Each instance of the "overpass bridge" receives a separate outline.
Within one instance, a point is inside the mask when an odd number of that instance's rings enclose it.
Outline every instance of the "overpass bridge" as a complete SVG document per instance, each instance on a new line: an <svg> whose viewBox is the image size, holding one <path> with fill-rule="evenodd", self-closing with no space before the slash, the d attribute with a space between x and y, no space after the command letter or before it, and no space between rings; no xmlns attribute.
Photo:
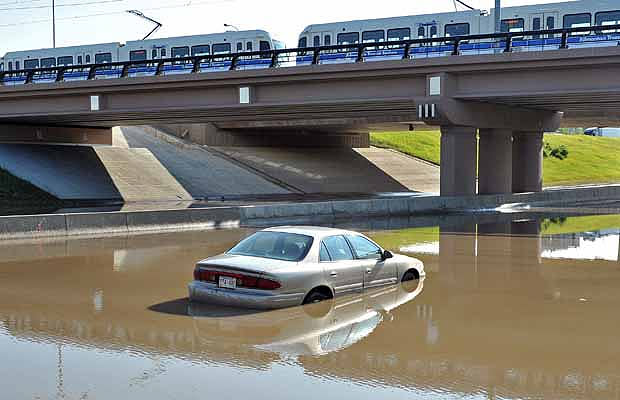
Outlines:
<svg viewBox="0 0 620 400"><path fill-rule="evenodd" d="M205 144L229 143L231 136L258 137L270 134L290 135L293 143L306 141L309 134L356 133L402 125L427 124L441 127L441 195L462 195L538 191L542 189L542 133L555 130L562 124L573 126L620 124L620 35L603 35L601 40L584 45L583 38L570 35L592 32L593 27L558 30L480 35L392 42L384 46L371 43L148 61L3 72L0 83L0 134L15 139L32 136L41 139L87 135L106 143L110 127L120 125L205 124ZM242 61L254 58L272 60L265 68L248 68ZM437 50L433 57L417 58L410 54L425 46ZM558 46L548 45L524 38L557 37ZM343 63L329 63L327 56L344 53ZM219 72L202 73L204 65L213 65L218 60ZM310 56L310 66L300 64ZM7 84L16 80L23 79L23 84ZM607 32L615 32L614 27L605 27Z"/></svg>

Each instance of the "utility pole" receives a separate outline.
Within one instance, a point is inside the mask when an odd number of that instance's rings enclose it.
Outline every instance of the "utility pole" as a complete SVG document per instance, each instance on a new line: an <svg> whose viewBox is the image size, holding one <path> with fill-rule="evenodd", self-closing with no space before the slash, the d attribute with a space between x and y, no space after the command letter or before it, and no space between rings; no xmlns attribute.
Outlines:
<svg viewBox="0 0 620 400"><path fill-rule="evenodd" d="M495 0L495 7L494 11L495 23L495 33L500 33L501 29L501 0Z"/></svg>
<svg viewBox="0 0 620 400"><path fill-rule="evenodd" d="M53 48L56 48L56 35L55 16L55 0L52 0L52 30Z"/></svg>

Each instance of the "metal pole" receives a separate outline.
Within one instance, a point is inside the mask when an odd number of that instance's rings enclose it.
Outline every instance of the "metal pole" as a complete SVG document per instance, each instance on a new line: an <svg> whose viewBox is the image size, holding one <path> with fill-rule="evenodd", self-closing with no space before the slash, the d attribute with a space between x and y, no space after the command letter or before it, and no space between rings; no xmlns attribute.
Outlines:
<svg viewBox="0 0 620 400"><path fill-rule="evenodd" d="M495 23L495 33L500 33L501 29L501 0L495 0L495 7L494 11Z"/></svg>
<svg viewBox="0 0 620 400"><path fill-rule="evenodd" d="M53 30L53 48L56 48L56 37L55 18L55 0L52 0L52 12Z"/></svg>

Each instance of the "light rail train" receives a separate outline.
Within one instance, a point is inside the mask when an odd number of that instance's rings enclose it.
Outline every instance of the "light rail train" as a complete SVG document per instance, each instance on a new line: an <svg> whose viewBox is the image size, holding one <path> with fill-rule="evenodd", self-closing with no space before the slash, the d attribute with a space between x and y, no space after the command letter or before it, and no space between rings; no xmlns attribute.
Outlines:
<svg viewBox="0 0 620 400"><path fill-rule="evenodd" d="M251 30L249 31L231 31L222 33L133 41L129 41L124 44L118 43L110 43L35 50L10 52L0 59L0 71L26 70L59 66L66 66L90 64L102 64L123 61L141 61L215 54L226 54L268 50L284 47L283 43L273 38L268 32L261 30ZM259 66L264 64L265 60L250 60L251 64ZM212 65L211 69L218 69L219 65Z"/></svg>
<svg viewBox="0 0 620 400"><path fill-rule="evenodd" d="M284 44L262 29L159 39L67 47L61 48L11 52L0 58L0 71L13 71L60 66L109 63L121 61L143 61L205 55L221 55L283 48ZM424 39L494 33L494 10L472 10L444 13L319 24L307 26L299 36L298 48L323 46L396 41L414 39ZM620 43L620 29L605 29L605 25L620 25L620 4L618 0L580 0L567 2L502 8L501 31L506 32L597 26L601 27L570 36L569 47L611 46ZM561 38L549 34L545 37L533 36L514 39L512 45L513 51L532 51L559 48ZM433 57L453 54L453 45L432 41L414 45L410 49L409 58ZM479 54L499 52L504 49L501 40L487 40L461 42L459 49L461 54ZM384 46L366 48L363 55L369 61L403 58L404 46ZM355 62L358 58L357 51L351 50L321 51L317 63L332 63ZM238 66L244 69L270 67L271 57L253 56L240 59ZM199 65L201 72L228 70L232 60L224 58ZM313 63L312 52L299 51L286 65L303 65ZM185 73L193 70L192 64L179 63L164 66L164 73ZM97 69L96 78L119 77L119 68ZM24 84L24 76L8 74L0 80L0 84ZM64 75L64 80L84 79L86 72L69 72ZM53 80L56 74L37 74L35 81ZM142 73L152 73L156 67L143 64Z"/></svg>

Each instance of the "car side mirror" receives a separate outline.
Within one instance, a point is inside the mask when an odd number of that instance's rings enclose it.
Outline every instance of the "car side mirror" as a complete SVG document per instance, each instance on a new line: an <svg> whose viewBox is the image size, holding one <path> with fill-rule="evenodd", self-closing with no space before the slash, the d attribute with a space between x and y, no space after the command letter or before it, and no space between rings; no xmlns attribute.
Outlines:
<svg viewBox="0 0 620 400"><path fill-rule="evenodd" d="M385 249L381 255L381 260L384 261L387 259L392 258L393 258L393 254L389 251Z"/></svg>

